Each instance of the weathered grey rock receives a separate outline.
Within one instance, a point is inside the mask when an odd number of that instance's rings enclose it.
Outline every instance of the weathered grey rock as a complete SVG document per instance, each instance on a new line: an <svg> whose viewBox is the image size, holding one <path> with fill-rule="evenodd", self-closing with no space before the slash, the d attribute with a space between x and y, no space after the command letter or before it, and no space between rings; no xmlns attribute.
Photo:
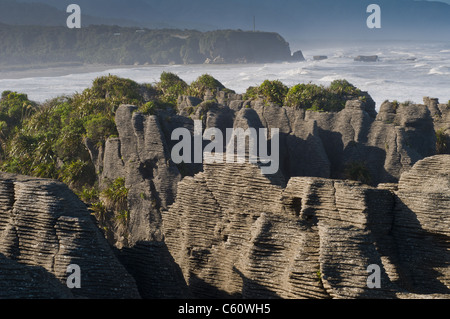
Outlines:
<svg viewBox="0 0 450 319"><path fill-rule="evenodd" d="M411 170L402 174L398 187L394 226L393 230L398 247L400 263L403 270L405 279L408 285L412 286L414 292L423 294L434 293L448 293L450 285L450 275L449 271L450 257L449 251L450 243L450 155L438 155L418 161Z"/></svg>
<svg viewBox="0 0 450 319"><path fill-rule="evenodd" d="M42 267L36 266L31 266L19 263L14 260L6 258L3 254L0 253L0 284L2 288L0 291L0 299L73 299L74 297L69 288L61 283L55 276Z"/></svg>
<svg viewBox="0 0 450 319"><path fill-rule="evenodd" d="M448 104L440 104L438 99L426 97L424 97L424 103L430 111L431 115L433 116L435 131L440 134L444 134L443 138L444 142L447 146L446 148L441 146L442 149L439 151L445 154L450 154L450 100Z"/></svg>
<svg viewBox="0 0 450 319"><path fill-rule="evenodd" d="M295 51L292 55L292 61L294 62L298 62L305 61L304 55L303 54L301 50L297 50L299 51Z"/></svg>
<svg viewBox="0 0 450 319"><path fill-rule="evenodd" d="M385 184L375 188L356 182L310 177L294 177L284 188L283 183L275 183L261 174L257 166L248 164L206 164L202 173L183 179L179 184L177 200L163 216L165 239L168 249L179 266L194 297L291 298L449 298L448 226L450 186L448 171L450 156L436 156L418 162L410 172L403 175L396 195L395 186ZM371 289L367 287L368 266L376 264L381 268L381 289ZM423 243L424 237L419 235L425 230L433 234ZM417 215L412 211L404 212L406 206L417 210ZM424 173L426 177L423 184L419 179ZM409 202L405 206L400 203L407 198ZM430 189L430 184L443 185ZM430 217L430 211L436 212Z"/></svg>
<svg viewBox="0 0 450 319"><path fill-rule="evenodd" d="M441 116L441 112L438 106L439 102L440 101L436 98L425 97L424 96L423 101L425 105L429 110L432 116L436 116L440 117Z"/></svg>
<svg viewBox="0 0 450 319"><path fill-rule="evenodd" d="M110 243L120 249L119 253L120 259L128 270L137 281L140 294L144 298L184 298L190 295L180 271L168 252L163 241L164 237L161 220L161 212L174 202L176 194L177 184L181 177L179 170L170 160L169 149L166 141L170 136L166 136L164 132L172 132L171 125L178 127L186 125L192 125L192 120L176 116L169 121L164 120L165 116L161 116L164 125L160 125L160 119L155 116L145 116L137 111L136 106L124 105L119 107L116 113L116 123L119 134L119 139L109 139L105 145L104 168L102 176L104 185L119 177L125 178L125 185L128 190L127 204L129 215L124 232L123 227L113 230L109 237Z"/></svg>
<svg viewBox="0 0 450 319"><path fill-rule="evenodd" d="M435 154L435 121L426 105L395 105L385 102L376 116L374 100L349 101L341 112L313 112L275 105L261 100L243 101L241 95L222 92L215 96L217 103L193 101L186 97L180 98L177 115L163 110L155 116L145 116L137 112L135 106L121 106L115 115L120 138L108 140L105 146L102 176L106 182L124 176L129 189L128 206L130 212L126 240L117 235L111 243L122 249L124 260L133 260L125 264L135 278L141 278L140 293L146 296L164 296L172 294L175 286L189 287L189 293L184 289L178 296L185 296L191 293L196 296L274 296L271 289L260 291L251 274L254 270L243 267L223 270L231 283L223 287L213 278L218 266L214 265L203 274L190 271L216 262L212 248L219 240L202 239L204 225L215 224L225 213L240 221L248 217L233 217L235 212L247 212L254 205L258 213L248 215L255 220L261 217L259 213L264 212L264 220L274 212L288 209L252 183L260 170L243 166L223 165L216 169L199 164L174 165L170 159L170 151L177 141L171 141L171 131L184 126L193 134L193 119L201 120L204 128L218 127L226 137L226 128L280 128L280 171L274 176L264 176L260 185L276 185L281 195L287 182L298 176L320 177L323 192L330 192L323 201L341 201L342 210L352 207L355 196L360 203L363 219L371 219L367 212L375 209L377 201L393 206L392 194L402 173L409 171L416 162ZM319 223L312 234L315 247L321 244L330 246L329 251L314 252L319 261L307 267L319 267L323 258L323 269L329 278L318 282L328 287L317 291L321 295L339 297L372 296L369 292L344 276L337 280L335 266L329 266L333 250L360 245L355 236L371 247L370 251L360 252L358 257L342 255L343 259L355 257L362 264L376 259L382 263L384 280L388 285L381 296L409 296L414 290L397 283L406 277L398 271L400 256L391 248L395 239L386 230L393 225L393 210L378 211L387 221L375 226L376 232L371 229L371 224L344 226L340 224L327 225L328 216ZM348 178L347 165L360 162L371 175L370 183L377 188L348 183L340 184L338 180ZM182 238L190 236L191 228L200 235L194 240L207 242L191 251ZM154 281L153 271L159 273L157 260L162 260L169 280L166 284ZM219 248L218 259L235 266L235 257L227 257ZM280 216L279 227L287 223L298 223L298 219L288 220ZM324 239L332 236L342 237L342 243L329 242ZM237 224L229 227L240 228L245 232L254 227ZM277 291L274 295L293 296L299 293ZM269 202L262 206L254 198L268 198ZM188 117L182 112L190 106L194 110ZM375 235L381 244L369 245ZM296 238L304 238L303 232L299 235L294 231L291 235ZM140 263L151 264L145 269L135 266ZM181 267L184 277L179 278L177 264ZM359 279L364 277L362 266L358 269ZM250 190L243 198L241 194L248 186ZM175 263L166 256L173 254ZM204 212L210 212L212 216L204 217ZM267 274L254 273L258 278ZM270 286L285 286L279 282ZM232 182L225 181L235 175ZM332 178L331 182L323 182L327 178ZM351 272L349 267L346 271L350 277ZM329 210L339 211L336 207ZM238 237L247 238L239 233ZM257 260L263 264L267 261Z"/></svg>
<svg viewBox="0 0 450 319"><path fill-rule="evenodd" d="M178 169L169 160L169 154L165 142L165 138L156 116L145 116L138 112L136 106L122 105L116 112L116 123L119 134L119 140L109 140L106 145L104 162L104 166L116 160L117 167L113 167L114 171L104 170L102 177L110 182L117 177L125 178L128 195L129 218L127 243L120 244L130 246L139 241L161 240L160 222L161 218L159 208L171 204L176 194L176 186L180 176ZM117 176L120 172L124 176ZM121 161L116 159L120 156Z"/></svg>
<svg viewBox="0 0 450 319"><path fill-rule="evenodd" d="M2 296L9 298L67 298L71 297L80 298L136 298L140 297L134 280L116 258L113 252L95 224L86 207L64 184L55 181L8 174L0 173L0 253ZM66 284L68 274L67 267L72 264L80 265L81 272L81 288L68 290ZM17 278L19 270L24 272L22 277Z"/></svg>
<svg viewBox="0 0 450 319"><path fill-rule="evenodd" d="M361 55L354 58L354 61L369 62L376 62L378 61L378 57L377 55L367 56L363 56Z"/></svg>

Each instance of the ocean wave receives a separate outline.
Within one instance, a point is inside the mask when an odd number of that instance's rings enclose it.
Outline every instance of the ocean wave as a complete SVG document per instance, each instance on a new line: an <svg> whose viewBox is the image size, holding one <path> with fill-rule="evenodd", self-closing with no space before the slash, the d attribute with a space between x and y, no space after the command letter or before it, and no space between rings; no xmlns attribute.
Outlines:
<svg viewBox="0 0 450 319"><path fill-rule="evenodd" d="M430 75L450 75L450 67L448 66L439 66L434 68L433 69L432 67L428 73Z"/></svg>
<svg viewBox="0 0 450 319"><path fill-rule="evenodd" d="M283 72L282 74L288 76L306 75L310 74L310 72L301 68L297 68L299 69L294 69Z"/></svg>
<svg viewBox="0 0 450 319"><path fill-rule="evenodd" d="M319 79L318 81L325 82L330 82L340 79L346 78L345 76L339 75L335 74L337 75L331 75L325 76Z"/></svg>
<svg viewBox="0 0 450 319"><path fill-rule="evenodd" d="M378 85L383 85L393 83L395 82L391 80L377 79L378 80L370 81L365 82L366 87L367 86Z"/></svg>
<svg viewBox="0 0 450 319"><path fill-rule="evenodd" d="M415 55L415 53L404 51L390 51L390 53L395 54L402 55L406 55L410 57L416 56Z"/></svg>

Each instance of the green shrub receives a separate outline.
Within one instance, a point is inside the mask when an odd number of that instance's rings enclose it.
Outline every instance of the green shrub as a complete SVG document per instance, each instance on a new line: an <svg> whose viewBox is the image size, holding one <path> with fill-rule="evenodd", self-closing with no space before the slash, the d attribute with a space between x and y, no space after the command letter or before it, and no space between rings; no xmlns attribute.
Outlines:
<svg viewBox="0 0 450 319"><path fill-rule="evenodd" d="M59 171L58 178L60 180L70 187L75 189L80 187L82 188L84 183L88 182L92 175L91 167L88 162L80 160L76 160L68 164L64 164Z"/></svg>
<svg viewBox="0 0 450 319"><path fill-rule="evenodd" d="M81 190L75 194L85 203L88 205L91 205L95 203L99 202L99 194L98 187L96 186L91 187L83 186Z"/></svg>
<svg viewBox="0 0 450 319"><path fill-rule="evenodd" d="M93 98L105 99L114 97L121 100L128 100L142 101L142 97L140 89L140 85L133 81L129 79L120 78L120 77L112 75L104 76L95 79L90 89L89 88L90 93Z"/></svg>
<svg viewBox="0 0 450 319"><path fill-rule="evenodd" d="M449 143L450 137L446 134L444 129L440 129L435 132L436 136L436 153L439 154L450 154L450 147Z"/></svg>
<svg viewBox="0 0 450 319"><path fill-rule="evenodd" d="M220 91L224 91L229 93L233 93L234 91L228 89L220 82L209 74L204 74L200 76L194 81L193 81L186 91L187 95L203 99L207 91L210 91L213 95Z"/></svg>
<svg viewBox="0 0 450 319"><path fill-rule="evenodd" d="M330 92L339 96L349 98L356 98L360 96L361 96L362 92L352 84L347 81L348 80L342 79L337 79L339 80L335 80L330 84L329 89Z"/></svg>
<svg viewBox="0 0 450 319"><path fill-rule="evenodd" d="M410 100L407 100L402 103L401 104L401 105L406 106L411 106L415 104L414 102Z"/></svg>
<svg viewBox="0 0 450 319"><path fill-rule="evenodd" d="M37 104L29 100L27 95L15 92L9 91L4 91L1 96L0 103L0 121L4 122L1 132L2 132L4 137L7 137L13 130L17 126L25 119L30 117L36 110Z"/></svg>
<svg viewBox="0 0 450 319"><path fill-rule="evenodd" d="M367 98L360 90L346 80L335 80L327 87L320 85L316 85L311 83L307 84L298 84L290 88L285 99L285 105L287 106L321 112L323 111L332 112L337 112L345 108L346 101L354 99L358 99L361 101L366 102Z"/></svg>
<svg viewBox="0 0 450 319"><path fill-rule="evenodd" d="M329 95L326 89L322 86L317 85L313 84L297 84L289 89L286 95L285 101L285 105L287 106L306 109L309 109L317 111L324 109L329 102Z"/></svg>
<svg viewBox="0 0 450 319"><path fill-rule="evenodd" d="M347 163L345 170L345 174L346 178L352 180L359 181L365 184L370 184L372 179L369 171L365 164L360 162L352 162L348 164Z"/></svg>
<svg viewBox="0 0 450 319"><path fill-rule="evenodd" d="M251 86L247 88L246 93L243 95L243 99L246 100L250 100L258 98L260 94L259 93L259 87L258 87Z"/></svg>
<svg viewBox="0 0 450 319"><path fill-rule="evenodd" d="M400 103L396 100L395 100L391 103L394 109L394 111L397 111L398 107L399 109Z"/></svg>
<svg viewBox="0 0 450 319"><path fill-rule="evenodd" d="M182 95L186 94L188 87L185 81L184 81L175 74L168 72L163 72L160 77L160 82L157 84L157 88L162 91L164 101L174 104L176 104L177 98Z"/></svg>
<svg viewBox="0 0 450 319"><path fill-rule="evenodd" d="M289 88L280 81L278 80L269 81L271 80L266 80L259 86L258 91L258 93L264 97L268 102L272 102L281 106L283 105L285 97L289 90Z"/></svg>
<svg viewBox="0 0 450 319"><path fill-rule="evenodd" d="M175 108L174 104L167 102L166 103L159 101L150 101L140 107L139 107L137 111L142 113L145 115L156 115L158 110L166 110L171 108L173 109Z"/></svg>
<svg viewBox="0 0 450 319"><path fill-rule="evenodd" d="M109 137L118 135L114 119L116 110L120 104L133 104L143 108L148 112L173 105L158 99L162 96L150 85L141 85L131 80L120 78L116 76L104 76L94 80L92 86L82 92L69 97L59 97L48 101L40 105L29 101L26 95L8 91L2 93L0 101L0 169L8 172L41 177L58 179L68 185L75 191L79 191L86 187L92 187L96 179L96 173L88 151L84 144L84 139L89 138L95 145L102 145ZM151 98L154 104L146 104Z"/></svg>
<svg viewBox="0 0 450 319"><path fill-rule="evenodd" d="M108 211L104 204L100 201L99 201L90 205L89 208L92 212L92 213L100 224L104 224L107 218L109 212Z"/></svg>
<svg viewBox="0 0 450 319"><path fill-rule="evenodd" d="M86 132L86 137L90 139L97 144L103 143L109 136L117 134L117 131L114 120L111 118L102 114L96 114L89 117L84 124Z"/></svg>
<svg viewBox="0 0 450 319"><path fill-rule="evenodd" d="M122 211L127 209L127 204L128 190L125 186L125 178L117 178L104 190L102 191L100 196L105 205L109 210L117 211Z"/></svg>
<svg viewBox="0 0 450 319"><path fill-rule="evenodd" d="M118 212L117 211L114 217L114 221L124 226L128 224L130 212L127 210L122 210Z"/></svg>

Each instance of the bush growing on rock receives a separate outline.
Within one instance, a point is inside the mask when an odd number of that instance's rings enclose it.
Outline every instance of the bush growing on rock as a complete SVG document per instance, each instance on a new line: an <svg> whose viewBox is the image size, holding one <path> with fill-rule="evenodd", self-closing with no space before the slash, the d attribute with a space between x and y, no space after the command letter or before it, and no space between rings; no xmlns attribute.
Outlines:
<svg viewBox="0 0 450 319"><path fill-rule="evenodd" d="M108 75L110 76L106 76L100 77L94 80L91 88L87 90L91 98L106 99L111 98L132 104L137 104L142 102L141 86L137 83L129 79L120 78L116 76Z"/></svg>
<svg viewBox="0 0 450 319"><path fill-rule="evenodd" d="M249 87L243 97L247 100L252 99L262 98L269 102L275 103L275 104L321 112L323 111L336 112L341 111L345 106L347 100L357 99L366 102L367 98L360 90L346 80L334 80L328 88L322 85L300 83L289 88L278 80L272 81L266 80L258 87Z"/></svg>
<svg viewBox="0 0 450 319"><path fill-rule="evenodd" d="M29 100L27 94L21 94L16 92L8 91L4 91L1 96L0 103L0 132L4 138L8 136L12 132L14 128L18 125L24 120L30 116L35 112L37 104Z"/></svg>
<svg viewBox="0 0 450 319"><path fill-rule="evenodd" d="M335 80L330 84L329 89L329 91L339 96L351 98L355 98L360 96L362 92L352 84L347 81L348 80L342 79L337 79L339 80Z"/></svg>
<svg viewBox="0 0 450 319"><path fill-rule="evenodd" d="M255 99L259 97L259 88L257 87L251 86L247 88L246 93L243 95L243 99L246 100L251 100Z"/></svg>
<svg viewBox="0 0 450 319"><path fill-rule="evenodd" d="M160 77L160 82L156 84L157 89L161 90L165 101L173 104L177 104L176 103L178 96L185 94L186 90L188 89L188 85L177 75L173 73L167 72L163 72Z"/></svg>
<svg viewBox="0 0 450 319"><path fill-rule="evenodd" d="M284 101L289 90L290 89L279 80L265 80L261 85L256 87L252 86L247 88L246 92L243 97L246 100L252 100L260 98L264 99L267 102L271 102L279 105L283 105Z"/></svg>
<svg viewBox="0 0 450 319"><path fill-rule="evenodd" d="M101 192L100 197L104 200L102 200L107 208L107 209L117 211L122 211L127 209L127 202L128 190L125 186L125 178L119 177L110 183L110 184L106 189Z"/></svg>
<svg viewBox="0 0 450 319"><path fill-rule="evenodd" d="M76 191L88 186L92 186L96 179L94 169L88 152L84 144L85 140L89 139L92 144L99 146L103 145L107 138L117 134L114 118L116 110L120 104L134 104L141 107L146 101L145 96L155 96L150 86L137 84L136 82L114 76L107 76L95 79L92 86L81 93L68 97L59 97L46 102L39 106L35 103L29 101L26 95L8 91L3 92L0 102L1 156L0 168L4 171L19 174L58 179L64 182Z"/></svg>
<svg viewBox="0 0 450 319"><path fill-rule="evenodd" d="M89 117L84 123L85 127L85 136L89 139L96 144L101 145L106 139L112 135L117 135L116 125L115 127L114 119L108 116L101 114L96 114Z"/></svg>
<svg viewBox="0 0 450 319"><path fill-rule="evenodd" d="M137 111L142 113L145 115L156 115L158 110L176 109L175 108L175 104L171 102L164 102L157 100L153 101L150 101L145 104L144 104L137 109Z"/></svg>
<svg viewBox="0 0 450 319"><path fill-rule="evenodd" d="M228 89L220 82L209 74L203 74L194 81L191 84L188 88L186 93L191 96L203 99L208 90L213 94L214 94L220 91L226 91L224 92L234 93L234 91Z"/></svg>
<svg viewBox="0 0 450 319"><path fill-rule="evenodd" d="M370 173L368 169L364 163L360 162L351 162L346 165L345 172L345 176L346 178L351 180L358 181L365 184L370 184L372 180Z"/></svg>
<svg viewBox="0 0 450 319"><path fill-rule="evenodd" d="M450 146L449 142L450 140L450 136L446 134L444 129L441 129L436 131L436 150L437 154L450 154Z"/></svg>
<svg viewBox="0 0 450 319"><path fill-rule="evenodd" d="M347 100L358 99L364 101L366 98L360 90L346 80L336 80L331 83L329 87L325 87L322 85L316 85L311 83L307 84L298 84L290 88L288 93L286 94L285 105L292 107L301 108L316 111L322 111L337 112L343 109Z"/></svg>
<svg viewBox="0 0 450 319"><path fill-rule="evenodd" d="M317 111L322 110L326 108L329 102L329 93L325 87L313 84L298 84L290 88L286 96L284 105L297 108L310 109Z"/></svg>
<svg viewBox="0 0 450 319"><path fill-rule="evenodd" d="M283 105L284 100L289 90L289 88L280 81L278 80L269 81L271 80L265 80L259 87L258 89L258 93L264 97L268 102L272 102L279 105Z"/></svg>

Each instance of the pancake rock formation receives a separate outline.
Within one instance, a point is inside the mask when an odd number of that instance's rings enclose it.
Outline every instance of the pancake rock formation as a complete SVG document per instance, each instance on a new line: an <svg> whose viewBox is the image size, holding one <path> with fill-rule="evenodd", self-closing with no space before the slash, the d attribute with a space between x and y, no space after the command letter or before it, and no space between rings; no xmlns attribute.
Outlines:
<svg viewBox="0 0 450 319"><path fill-rule="evenodd" d="M244 164L207 164L203 172L183 179L179 184L177 200L163 216L165 241L175 261L180 267L192 294L197 297L282 298L449 298L449 270L450 183L450 155L440 155L419 161L409 172L403 174L398 185L382 184L377 188L356 182L312 177L293 177L285 186L281 179L270 180L262 174L256 165ZM369 265L378 265L381 270L380 289L370 289L367 284Z"/></svg>
<svg viewBox="0 0 450 319"><path fill-rule="evenodd" d="M0 298L141 298L134 279L118 260L84 205L64 184L50 180L0 173L0 274ZM78 265L80 269L80 288L69 289L67 282L70 273L66 272L69 265Z"/></svg>

